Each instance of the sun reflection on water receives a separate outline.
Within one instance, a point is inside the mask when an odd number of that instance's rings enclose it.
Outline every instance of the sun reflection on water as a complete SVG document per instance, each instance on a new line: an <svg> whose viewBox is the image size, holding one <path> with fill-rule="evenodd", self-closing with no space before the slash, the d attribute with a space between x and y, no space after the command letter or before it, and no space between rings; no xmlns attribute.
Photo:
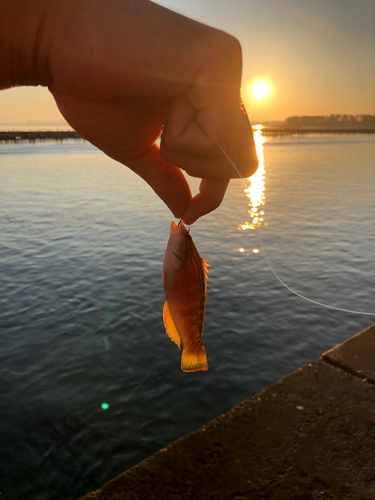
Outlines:
<svg viewBox="0 0 375 500"><path fill-rule="evenodd" d="M241 230L254 229L261 226L262 222L266 227L267 223L264 220L265 210L258 210L265 205L265 169L263 151L263 145L267 139L262 134L263 125L257 125L253 127L254 131L254 140L259 162L259 166L255 174L248 178L250 186L244 190L249 200L249 208L248 213L250 214L251 220L239 225L238 229Z"/></svg>

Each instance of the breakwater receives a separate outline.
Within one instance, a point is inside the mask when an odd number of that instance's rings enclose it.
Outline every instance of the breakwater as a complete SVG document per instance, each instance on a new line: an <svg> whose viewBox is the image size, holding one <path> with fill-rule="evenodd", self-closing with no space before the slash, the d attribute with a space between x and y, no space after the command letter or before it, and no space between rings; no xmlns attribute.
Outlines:
<svg viewBox="0 0 375 500"><path fill-rule="evenodd" d="M14 142L25 141L32 142L50 140L60 141L68 139L83 139L81 135L77 131L71 130L73 131L0 131L0 142Z"/></svg>
<svg viewBox="0 0 375 500"><path fill-rule="evenodd" d="M70 139L85 140L78 132L72 130L70 131L0 131L0 142L15 142L26 141L31 142L51 140L60 141ZM375 134L375 128L299 128L277 128L263 127L262 132L262 136L282 136L320 134Z"/></svg>
<svg viewBox="0 0 375 500"><path fill-rule="evenodd" d="M375 468L373 463L375 395L375 324L324 353L320 359L306 364L271 386L233 408L223 415L167 446L80 499L85 500L178 500L213 499L217 500L248 499L321 499L369 500L375 498Z"/></svg>

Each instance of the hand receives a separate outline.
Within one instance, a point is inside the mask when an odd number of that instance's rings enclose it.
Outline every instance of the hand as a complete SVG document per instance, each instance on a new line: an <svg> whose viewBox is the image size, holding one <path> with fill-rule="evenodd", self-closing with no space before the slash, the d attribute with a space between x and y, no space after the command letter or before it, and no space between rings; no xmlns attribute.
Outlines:
<svg viewBox="0 0 375 500"><path fill-rule="evenodd" d="M199 217L215 209L221 202L230 178L239 176L223 152L233 161L242 177L252 175L258 166L250 124L241 105L240 93L241 75L241 50L237 41L229 35L186 18L146 0L63 0L49 0L44 10L34 56L37 74L42 75L40 83L49 87L63 116L74 129L109 156L129 167L144 179L169 207L175 216L190 225ZM181 169L194 176L202 178L200 193L193 198ZM162 132L161 148L155 143Z"/></svg>

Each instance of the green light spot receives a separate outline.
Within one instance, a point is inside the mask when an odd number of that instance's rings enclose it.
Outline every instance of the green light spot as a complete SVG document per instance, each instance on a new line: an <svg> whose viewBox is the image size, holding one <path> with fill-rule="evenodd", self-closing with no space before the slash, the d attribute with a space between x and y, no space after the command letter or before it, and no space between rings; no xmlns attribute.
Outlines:
<svg viewBox="0 0 375 500"><path fill-rule="evenodd" d="M108 410L109 408L109 404L104 402L101 404L101 408L104 410Z"/></svg>

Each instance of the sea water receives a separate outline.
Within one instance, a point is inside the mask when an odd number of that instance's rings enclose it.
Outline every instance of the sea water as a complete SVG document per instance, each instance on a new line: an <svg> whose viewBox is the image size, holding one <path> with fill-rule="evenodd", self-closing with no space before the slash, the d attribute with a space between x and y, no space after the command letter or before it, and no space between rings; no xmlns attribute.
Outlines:
<svg viewBox="0 0 375 500"><path fill-rule="evenodd" d="M125 167L109 159L86 142L0 144L0 490L4 499L76 499L174 440L204 424L305 363L318 358L326 350L375 322L374 317L328 309L309 303L291 293L273 276L264 254L281 280L302 295L337 307L375 313L375 138L371 135L316 135L267 138L263 145L264 168L250 193L240 180L232 181L221 207L194 224L190 230L200 254L210 262L204 341L208 356L209 372L189 374L180 371L180 352L165 334L162 318L164 295L162 280L163 257L169 235L171 213L144 182ZM193 190L197 190L197 180L189 179Z"/></svg>

